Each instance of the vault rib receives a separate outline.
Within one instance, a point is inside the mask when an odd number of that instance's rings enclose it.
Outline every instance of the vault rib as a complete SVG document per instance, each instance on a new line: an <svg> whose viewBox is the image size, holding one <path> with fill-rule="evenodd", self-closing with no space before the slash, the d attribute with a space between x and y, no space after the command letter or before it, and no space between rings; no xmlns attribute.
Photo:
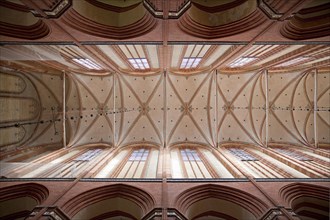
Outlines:
<svg viewBox="0 0 330 220"><path fill-rule="evenodd" d="M190 117L192 121L196 127L207 143L211 146L215 146L213 142L213 145L209 142L205 134L202 130L198 125L193 116L189 111L188 114ZM203 80L196 90L194 94L188 104L188 106L192 103L194 99L197 95L199 91L209 78L211 78L212 74L208 74ZM208 118L209 120L209 109L207 112ZM212 80L210 80L210 85L211 85ZM208 127L210 127L210 123L209 122ZM209 88L209 92L211 88L211 86L210 87ZM211 131L210 134L212 137ZM208 97L208 101L209 103L209 99ZM208 93L210 94L210 92Z"/></svg>
<svg viewBox="0 0 330 220"><path fill-rule="evenodd" d="M146 102L146 104L149 104L153 97L154 97L155 93L160 85L162 81L162 77L159 77L159 79L157 83L151 92L151 93L148 98Z"/></svg>
<svg viewBox="0 0 330 220"><path fill-rule="evenodd" d="M262 134L264 125L265 127L265 141L264 145L267 149L268 145L268 128L269 122L268 117L269 105L269 101L268 80L268 70L264 70L264 72L261 77L262 78L264 78L264 80L261 79L259 84L261 93L265 103L264 108L265 106L265 114L262 120L262 122L259 131L259 135L261 140L263 140ZM265 88L263 88L263 84L262 82L266 83L265 84Z"/></svg>
<svg viewBox="0 0 330 220"><path fill-rule="evenodd" d="M305 72L296 82L293 86L293 89L290 102L290 106L293 107L293 104L295 96L296 91L299 85L301 80L306 78L307 75L308 77L309 72ZM299 131L297 125L295 121L295 118L293 112L295 111L291 110L290 109L290 114L292 122L297 133L302 139L306 144L306 145L310 145L307 140L306 137L303 136Z"/></svg>
<svg viewBox="0 0 330 220"><path fill-rule="evenodd" d="M200 90L201 88L205 83L208 79L209 78L213 75L208 73L206 77L205 77L201 83L197 88L190 100L189 99L188 105L190 105L193 101L196 96Z"/></svg>
<svg viewBox="0 0 330 220"><path fill-rule="evenodd" d="M89 88L86 84L85 82L84 82L76 76L73 75L73 76L88 92L93 98L95 102L96 102L99 107L100 103L98 99L95 95Z"/></svg>
<svg viewBox="0 0 330 220"><path fill-rule="evenodd" d="M272 106L273 106L276 101L280 96L290 85L292 83L300 77L302 76L298 75L292 79L278 92L272 101L270 101L269 105ZM302 73L300 74L302 74L306 73L304 72Z"/></svg>
<svg viewBox="0 0 330 220"><path fill-rule="evenodd" d="M219 71L215 70L215 118L214 129L216 140L216 146L218 149L218 145L219 137L217 127L218 129L218 72Z"/></svg>
<svg viewBox="0 0 330 220"><path fill-rule="evenodd" d="M55 95L47 85L39 79L32 74L27 73L23 72L27 75L26 76L38 92L36 84L30 79L32 78L36 80L48 90L54 98L57 103L58 106L60 106L60 102ZM52 125L53 124L49 124L46 128L39 133L36 137L34 137L35 133L28 138L27 140L20 144L23 145L28 145L32 143L44 134ZM39 123L38 123L34 131L35 132L37 131L39 127ZM39 101L41 106L42 106L42 102L39 96ZM40 113L39 120L42 116L42 110ZM60 115L58 114L54 117L56 118Z"/></svg>
<svg viewBox="0 0 330 220"><path fill-rule="evenodd" d="M304 82L303 89L305 97L307 100L311 108L311 109L308 113L304 121L303 132L306 140L308 143L307 130L307 123L310 117L312 110L313 110L315 114L314 106L315 105L311 102L307 93L307 77L309 73L308 73L304 79ZM314 124L314 128L315 130L315 126ZM315 94L315 91L314 92ZM315 100L314 101L315 103Z"/></svg>
<svg viewBox="0 0 330 220"><path fill-rule="evenodd" d="M63 138L62 136L63 142L63 147L66 148L66 127L65 123L66 117L66 74L64 70L63 72L63 76L62 91L63 95L62 104L62 130Z"/></svg>
<svg viewBox="0 0 330 220"><path fill-rule="evenodd" d="M224 121L226 116L229 111L229 108L227 108L220 120L217 130L217 133L221 132L220 131L221 126L222 128L222 124ZM226 105L228 105L228 102L221 90L220 86L218 85L217 84L217 89L219 93Z"/></svg>
<svg viewBox="0 0 330 220"><path fill-rule="evenodd" d="M70 147L74 147L74 146L78 141L80 139L88 132L91 127L93 127L93 126L100 116L97 115L90 124L82 133L79 137L76 137L72 144L71 143Z"/></svg>
<svg viewBox="0 0 330 220"><path fill-rule="evenodd" d="M106 116L105 118L111 130L112 132L113 130L113 126L110 120L111 119Z"/></svg>
<svg viewBox="0 0 330 220"><path fill-rule="evenodd" d="M325 89L324 90L321 94L318 95L320 96L318 96L316 104L319 102L322 97L326 94L329 89L330 91L330 86ZM320 118L323 123L324 121L324 124L328 126L329 127L330 127L330 123L329 125L326 120L324 120L322 116L317 112L318 117Z"/></svg>
<svg viewBox="0 0 330 220"><path fill-rule="evenodd" d="M214 76L213 72L211 72L212 76L210 79L208 94L207 102L208 110L207 112L208 124L209 133L213 144L213 148L214 147L216 146L216 142L214 140L214 133L213 135L211 124L212 124L211 119L211 100L212 86L212 82L214 82Z"/></svg>
<svg viewBox="0 0 330 220"><path fill-rule="evenodd" d="M259 141L262 145L263 147L263 143L262 141L258 135L255 128L253 117L252 111L253 105L252 107L253 101L253 96L255 88L260 77L262 75L261 72L260 72L258 76L255 80L252 87L250 96L249 105L250 107L248 111L249 111L250 118L250 122L252 127L253 133L259 140Z"/></svg>
<svg viewBox="0 0 330 220"><path fill-rule="evenodd" d="M210 146L212 146L212 144L211 144L202 130L198 125L194 118L193 117L190 112L188 114L190 118L194 124L195 126L198 130L205 140L209 145Z"/></svg>
<svg viewBox="0 0 330 220"><path fill-rule="evenodd" d="M236 116L234 115L236 114L232 114L233 117L236 121L240 127L249 137L254 143L262 147L263 147L262 141L261 144L256 140L254 138L245 128L240 122Z"/></svg>
<svg viewBox="0 0 330 220"><path fill-rule="evenodd" d="M323 116L321 116L318 114L317 114L319 119L327 126L330 127L330 124L327 123L322 117Z"/></svg>
<svg viewBox="0 0 330 220"><path fill-rule="evenodd" d="M254 78L262 72L264 70L260 70L252 75L242 86L237 92L230 103L229 105L229 102L225 97L222 92L220 88L220 85L217 85L218 87L219 92L228 106L225 112L223 117L221 118L219 126L217 130L217 132L220 132L220 128L221 128L226 116L227 116L229 112L232 113L233 117L242 129L250 138L253 142L260 146L264 146L261 144L257 142L251 135L242 125L239 121L235 114L231 109L230 106L233 104L240 94L245 88L253 79Z"/></svg>
<svg viewBox="0 0 330 220"><path fill-rule="evenodd" d="M269 110L273 113L273 114L275 118L278 122L288 133L289 134L300 143L303 145L305 145L305 143L303 142L292 133L280 120L272 109Z"/></svg>
<svg viewBox="0 0 330 220"><path fill-rule="evenodd" d="M152 91L146 102L146 105L149 105L150 102L154 96L163 79L164 78L160 77L156 85ZM161 143L162 143L163 140L161 138L160 131L159 131L151 118L151 115L150 117L149 112L146 112L146 115L150 122L152 126L156 132Z"/></svg>
<svg viewBox="0 0 330 220"><path fill-rule="evenodd" d="M330 90L330 86L325 89L324 90L321 94L320 93L317 99L318 102L324 95L325 95L328 90Z"/></svg>
<svg viewBox="0 0 330 220"><path fill-rule="evenodd" d="M153 128L157 135L159 139L160 143L162 143L161 135L159 130L157 128L153 121L148 113L147 112L146 116L148 119Z"/></svg>
<svg viewBox="0 0 330 220"><path fill-rule="evenodd" d="M121 138L121 136L123 132L123 125L125 116L125 112L124 112L120 114L120 126L118 134L118 142ZM119 76L117 77L118 79L118 85L120 94L119 98L120 96L121 105L119 106L123 107L124 105L124 99L125 101L123 94L123 88L121 80L119 80ZM117 107L115 106L116 102L114 102L114 107ZM115 101L115 96L113 97L114 99ZM114 80L114 85L115 85L115 81ZM114 92L115 94L115 90L114 88ZM115 80L116 78L113 79ZM114 110L116 111L115 108ZM115 121L116 123L116 120Z"/></svg>
<svg viewBox="0 0 330 220"><path fill-rule="evenodd" d="M173 84L172 79L171 81L171 77L168 77L168 80L174 92L179 99L182 105L185 103L183 99L181 97Z"/></svg>
<svg viewBox="0 0 330 220"><path fill-rule="evenodd" d="M140 106L143 106L143 104L142 102L136 93L131 86L124 77L125 76L118 76L119 80L117 81L121 82L121 79L127 87L132 93L138 102ZM128 134L131 130L137 121L136 119L138 119L141 117L142 113L142 110L137 117L123 136L127 136ZM122 145L121 144L124 140L124 138L122 137L118 139L122 141L119 141L119 142L118 146ZM125 105L124 101L124 97L122 96L123 103L121 104ZM123 120L120 122L123 123ZM125 113L124 111L123 116Z"/></svg>
<svg viewBox="0 0 330 220"><path fill-rule="evenodd" d="M278 93L275 97L270 103L270 106L273 106L276 101L287 88L293 83L297 80L302 78L305 74L309 72L310 71L306 71L300 74L299 74L288 82ZM272 112L274 117L285 130L295 139L300 143L304 145L307 144L303 142L292 133L280 120L277 116L273 109L271 108L270 107L269 111ZM291 104L292 106L292 103Z"/></svg>
<svg viewBox="0 0 330 220"><path fill-rule="evenodd" d="M141 117L143 115L142 112L142 110L136 118L135 118L133 122L130 126L126 132L124 136L127 136L131 131L135 125ZM121 138L118 144L118 146L122 146L121 145L125 139L126 138Z"/></svg>
<svg viewBox="0 0 330 220"><path fill-rule="evenodd" d="M257 72L252 75L242 86L235 95L231 101L231 104L233 104L240 94L245 88L253 79L255 77L263 71L264 70L261 70Z"/></svg>
<svg viewBox="0 0 330 220"><path fill-rule="evenodd" d="M267 126L266 119L266 115L265 115L262 120L261 125L259 131L260 139L264 146L267 147L268 147L268 141L264 141L266 142L264 143L263 144L262 137L263 139L262 134L264 126ZM267 112L267 109L266 110Z"/></svg>
<svg viewBox="0 0 330 220"><path fill-rule="evenodd" d="M81 99L80 86L79 88L78 83L84 88L85 88L88 93L90 93L94 100L97 104L99 107L100 103L97 99L97 98L91 91L83 81L77 77L73 75L71 76L75 79L73 80L76 84L78 93L80 98ZM99 118L98 114L88 127L84 130L80 136L76 136L80 130L81 130L80 123L79 124L78 126L79 130L77 128L77 132L75 134L76 137L73 140L70 144L69 147L74 147L74 146L81 137L87 133L87 132L97 120ZM79 102L82 103L81 101ZM79 122L81 121L80 119Z"/></svg>
<svg viewBox="0 0 330 220"><path fill-rule="evenodd" d="M120 77L120 78L132 93L135 97L138 102L139 102L140 106L148 105L154 96L156 92L162 81L162 77L160 77L157 83L153 89L152 90L145 104L142 103L142 102L135 91L134 90L124 77L125 76ZM160 141L161 143L162 141L161 136L159 131L153 122L149 114L149 112L145 112L145 114L154 130L156 133ZM124 136L127 136L131 131L134 127L143 114L142 110L137 117L133 122L126 132ZM126 139L121 137L118 145L120 146L124 141Z"/></svg>
<svg viewBox="0 0 330 220"><path fill-rule="evenodd" d="M72 79L70 80L74 83L77 90L77 94L79 103L79 115L82 115L82 100L80 91L76 81L75 80L72 76L72 74L68 74L68 76ZM76 131L75 129L74 134L71 134L70 140L68 144L66 145L71 146L71 144L75 139L75 137L80 129L81 120L79 116L78 121L78 123L76 127Z"/></svg>
<svg viewBox="0 0 330 220"><path fill-rule="evenodd" d="M163 80L163 146L165 149L166 145L166 140L167 124L167 88L166 84L167 78L166 70L165 69L163 76L162 74Z"/></svg>
<svg viewBox="0 0 330 220"><path fill-rule="evenodd" d="M167 142L170 143L170 141L174 133L174 132L181 121L184 115L184 112L182 112L179 118L173 127L169 134L168 139L167 137ZM178 93L174 86L172 81L171 81L170 77L166 77L168 78L168 81L173 90L174 94L175 93L179 100L182 106L183 104L184 106L184 102Z"/></svg>

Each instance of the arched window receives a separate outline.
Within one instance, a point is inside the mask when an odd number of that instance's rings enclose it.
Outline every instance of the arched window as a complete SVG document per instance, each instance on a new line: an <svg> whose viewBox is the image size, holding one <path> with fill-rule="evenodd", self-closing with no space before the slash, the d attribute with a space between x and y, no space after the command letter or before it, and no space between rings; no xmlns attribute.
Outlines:
<svg viewBox="0 0 330 220"><path fill-rule="evenodd" d="M129 157L124 166L119 173L117 177L120 178L142 178L144 175L146 168L147 164L147 160L149 156L149 149L142 148L140 149L136 149L132 151Z"/></svg>
<svg viewBox="0 0 330 220"><path fill-rule="evenodd" d="M312 170L320 176L323 177L328 177L330 176L330 172L329 167L330 167L330 163L328 158L314 153L293 148L289 148L275 147L277 148L273 148L273 150L285 157L291 160L293 160L297 163L303 165L301 166L306 167L311 170Z"/></svg>
<svg viewBox="0 0 330 220"><path fill-rule="evenodd" d="M245 172L252 176L256 178L292 178L296 175L301 175L301 177L308 177L294 170L288 166L274 159L258 150L252 148L246 147L245 148L233 146L234 147L227 147L226 149L230 156L233 161L236 161Z"/></svg>
<svg viewBox="0 0 330 220"><path fill-rule="evenodd" d="M233 178L232 174L228 171L224 165L214 156L212 152L206 149L197 147L188 147L183 146L171 149L171 159L172 177L175 178Z"/></svg>
<svg viewBox="0 0 330 220"><path fill-rule="evenodd" d="M105 150L97 148L90 148L88 149L77 149L69 151L65 151L61 150L46 155L36 160L31 162L28 166L20 170L20 175L25 178L72 178L77 176L86 170L90 166L90 162L97 160L101 156L99 155L105 154Z"/></svg>
<svg viewBox="0 0 330 220"><path fill-rule="evenodd" d="M206 167L205 165L206 161L202 161L200 155L196 149L192 149L186 148L184 149L180 149L181 157L184 165L186 176L186 177L191 178L212 178L212 176L209 171Z"/></svg>
<svg viewBox="0 0 330 220"><path fill-rule="evenodd" d="M95 176L97 178L156 178L158 163L159 152L156 148L147 146L143 146L139 147L127 148L122 149L115 153L103 167Z"/></svg>

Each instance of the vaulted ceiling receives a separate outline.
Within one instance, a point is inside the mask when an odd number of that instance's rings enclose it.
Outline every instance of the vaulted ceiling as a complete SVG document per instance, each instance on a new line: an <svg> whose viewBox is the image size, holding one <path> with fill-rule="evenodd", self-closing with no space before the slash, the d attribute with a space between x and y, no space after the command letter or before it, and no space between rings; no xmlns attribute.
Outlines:
<svg viewBox="0 0 330 220"><path fill-rule="evenodd" d="M2 137L8 136L1 145L7 150L25 146L64 145L71 147L92 144L123 146L131 144L147 143L159 146L169 146L179 143L197 143L213 147L228 143L241 143L265 146L278 143L305 146L329 146L330 138L328 133L330 128L329 103L330 90L329 14L327 1L290 1L285 4L278 0L248 1L244 0L211 1L137 0L117 1L65 0L6 0L0 2L1 18L0 26L1 106L29 106L25 111L1 107Z"/></svg>
<svg viewBox="0 0 330 220"><path fill-rule="evenodd" d="M110 45L106 44L87 45L83 45L79 47L75 45L16 45L9 44L1 46L1 64L4 66L14 66L28 70L41 73L46 72L58 73L64 70L93 75L105 75L111 72L121 72L136 75L145 75L157 73L165 69L175 73L184 75L217 69L223 71L236 73L267 68L271 71L296 70L316 67L321 68L326 68L330 63L329 58L330 54L329 47L326 43L314 45L306 44L296 44L292 45L280 44L259 44L250 46L246 49L247 45L243 44L234 45L227 43L209 44L205 43L195 43L183 44L177 43L166 46L159 44L151 44L131 43ZM99 67L91 69L78 62L77 59L87 59ZM140 59L146 59L148 66L140 67L134 66L134 62ZM164 50L168 51L165 58Z"/></svg>

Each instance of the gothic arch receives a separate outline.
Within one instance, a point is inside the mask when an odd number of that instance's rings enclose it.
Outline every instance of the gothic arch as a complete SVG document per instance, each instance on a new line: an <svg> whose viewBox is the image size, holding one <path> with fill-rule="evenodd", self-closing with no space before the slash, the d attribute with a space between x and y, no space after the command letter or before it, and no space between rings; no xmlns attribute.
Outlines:
<svg viewBox="0 0 330 220"><path fill-rule="evenodd" d="M141 143L131 144L132 143L125 145L121 146L120 149L121 147L120 152L121 150L130 149L134 149L145 148L154 149L159 151L160 149L161 148L157 145L153 143L139 142Z"/></svg>
<svg viewBox="0 0 330 220"><path fill-rule="evenodd" d="M188 189L180 194L176 199L175 207L176 207L189 219L196 219L200 217L209 215L216 216L220 217L229 216L233 219L238 219L243 216L237 216L238 209L243 213L250 216L252 218L257 218L267 211L267 205L262 201L256 197L252 195L241 190L226 186L222 186L211 184L204 185L195 187ZM226 206L226 209L221 210L222 205ZM211 209L209 204L216 204ZM198 209L194 210L198 205ZM231 211L231 207L233 208Z"/></svg>
<svg viewBox="0 0 330 220"><path fill-rule="evenodd" d="M210 147L204 144L201 144L187 141L185 142L177 143L170 146L169 147L170 149L179 148L183 148L187 147L194 148L200 148L208 150L210 150Z"/></svg>
<svg viewBox="0 0 330 220"><path fill-rule="evenodd" d="M0 189L0 219L14 219L24 217L26 217L35 206L43 203L48 197L49 193L48 189L44 186L39 184L33 183L26 183L28 184L23 184L12 186L5 187Z"/></svg>
<svg viewBox="0 0 330 220"><path fill-rule="evenodd" d="M83 212L87 213L93 211L93 208L100 208L97 206L101 204L110 210L104 210L104 213L97 213L93 216L89 216L94 218L101 215L114 216L131 216L132 219L140 219L155 207L155 199L148 193L136 187L131 186L122 184L115 184L92 189L88 191L84 192L73 198L68 201L63 207L64 212L74 219L78 216Z"/></svg>
<svg viewBox="0 0 330 220"><path fill-rule="evenodd" d="M254 28L264 23L267 20L257 6L257 1L235 0L229 1L225 3L218 1L220 2L215 3L197 0L192 0L192 5L179 21L178 25L180 29L188 34L198 37L208 39L226 37L244 32ZM247 8L247 10L242 10L242 8ZM233 13L237 16L232 16Z"/></svg>
<svg viewBox="0 0 330 220"><path fill-rule="evenodd" d="M330 3L327 1L316 1L312 2L304 8L299 11L294 15L292 19L286 21L280 30L280 33L285 37L289 39L298 40L302 40L321 37L328 36L330 32L328 27L329 27L329 10Z"/></svg>
<svg viewBox="0 0 330 220"><path fill-rule="evenodd" d="M2 20L0 23L0 34L5 36L19 38L29 40L33 40L42 38L48 35L51 31L48 25L41 19L37 18L31 13L29 8L20 4L17 4L13 2L7 1L1 1L0 5L2 14Z"/></svg>
<svg viewBox="0 0 330 220"><path fill-rule="evenodd" d="M285 186L280 189L279 194L283 198L287 205L291 207L296 214L302 219L308 218L309 219L329 219L329 196L330 188L322 186L303 183L294 183Z"/></svg>
<svg viewBox="0 0 330 220"><path fill-rule="evenodd" d="M2 70L0 73L0 80L7 83L1 85L0 98L0 103L7 111L1 114L0 124L6 125L0 129L0 145L5 151L9 152L17 147L21 147L31 138L39 126L30 122L39 121L42 114L41 107L42 105L38 90L34 82L27 76L20 72L11 70ZM20 106L25 106L25 108L20 108ZM26 126L23 124L29 124Z"/></svg>
<svg viewBox="0 0 330 220"><path fill-rule="evenodd" d="M63 17L63 22L67 25L72 27L82 32L96 36L115 39L124 39L137 37L149 32L154 29L157 22L155 18L143 7L142 1L131 1L124 6L119 6L114 3L113 4L96 1L74 1L72 6ZM134 13L136 16L128 16L128 13ZM92 17L90 11L94 12Z"/></svg>

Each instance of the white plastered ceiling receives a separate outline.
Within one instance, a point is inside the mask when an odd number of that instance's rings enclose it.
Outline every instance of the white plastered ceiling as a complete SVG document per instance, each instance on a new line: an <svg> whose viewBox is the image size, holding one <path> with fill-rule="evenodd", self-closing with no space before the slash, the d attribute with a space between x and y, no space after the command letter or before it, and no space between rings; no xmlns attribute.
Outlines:
<svg viewBox="0 0 330 220"><path fill-rule="evenodd" d="M194 143L214 147L227 143L245 143L260 146L265 146L270 143L280 143L304 146L312 146L316 143L329 145L330 141L330 93L330 72L326 67L329 55L324 45L254 45L242 54L236 54L243 45L203 45L193 44L169 45L168 67L163 56L164 47L160 45L126 45L87 45L80 48L68 45L41 45L18 46L9 45L1 47L1 61L2 71L22 77L28 86L35 89L26 89L22 95L10 95L10 97L23 96L28 98L27 92L39 101L40 112L37 118L29 120L38 124L24 125L26 136L18 141L16 136L3 145L9 149L15 147L54 144L62 145L64 134L66 138L65 146L72 147L91 144L102 144L112 146L123 146L142 143L160 146L170 146L180 143ZM102 70L91 70L72 61L76 57L87 58L101 66ZM128 58L147 59L151 68L146 70L134 70ZM201 57L200 63L193 69L179 69L183 59ZM254 56L256 59L239 67L230 67L230 64L245 56ZM284 63L305 55L304 61L299 61L279 67L279 63ZM63 129L63 99L65 103L65 133ZM63 98L63 75L66 75L65 94ZM317 97L317 109L313 108ZM20 51L22 52L16 61L15 58ZM236 58L226 59L233 54ZM320 70L317 65L323 64Z"/></svg>

